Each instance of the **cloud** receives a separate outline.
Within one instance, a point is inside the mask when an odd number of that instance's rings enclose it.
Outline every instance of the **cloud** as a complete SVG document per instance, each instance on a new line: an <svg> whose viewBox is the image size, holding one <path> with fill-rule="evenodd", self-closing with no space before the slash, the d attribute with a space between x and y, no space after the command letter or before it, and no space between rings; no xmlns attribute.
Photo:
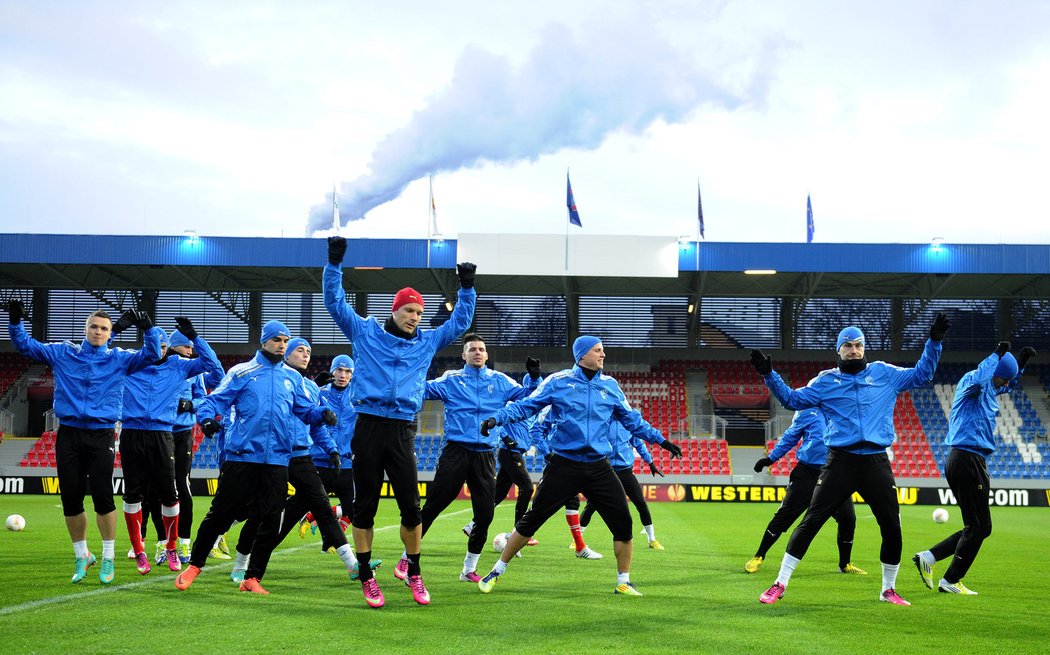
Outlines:
<svg viewBox="0 0 1050 655"><path fill-rule="evenodd" d="M372 209L398 197L411 182L431 174L475 167L487 162L512 163L531 160L567 148L596 149L613 133L638 134L657 121L672 123L686 120L705 105L727 109L764 102L779 45L774 39L762 44L750 67L723 67L725 55L715 55L716 48L698 47L696 43L678 45L652 21L634 11L597 25L589 24L582 38L561 24L545 27L537 44L520 64L477 47L469 47L460 54L449 86L432 96L405 126L384 137L372 151L369 172L339 186L338 197L342 222L361 219ZM325 202L310 208L307 233L331 227L333 201L329 193Z"/></svg>

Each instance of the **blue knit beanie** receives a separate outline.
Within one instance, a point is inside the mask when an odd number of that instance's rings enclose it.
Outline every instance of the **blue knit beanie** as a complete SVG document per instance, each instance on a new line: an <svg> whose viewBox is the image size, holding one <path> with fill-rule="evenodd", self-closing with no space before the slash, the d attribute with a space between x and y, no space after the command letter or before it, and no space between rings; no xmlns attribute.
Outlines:
<svg viewBox="0 0 1050 655"><path fill-rule="evenodd" d="M353 360L350 356L343 354L344 355L339 355L333 358L329 372L333 373L338 368L347 368L353 371L355 365Z"/></svg>
<svg viewBox="0 0 1050 655"><path fill-rule="evenodd" d="M1010 381L1018 374L1018 364L1013 354L1007 351L1001 358L992 377L998 377Z"/></svg>
<svg viewBox="0 0 1050 655"><path fill-rule="evenodd" d="M865 345L865 336L859 327L851 326L843 329L838 336L836 346L836 350L848 341L860 341L861 345Z"/></svg>
<svg viewBox="0 0 1050 655"><path fill-rule="evenodd" d="M168 342L169 347L192 346L192 342L180 331L176 329L169 335Z"/></svg>
<svg viewBox="0 0 1050 655"><path fill-rule="evenodd" d="M579 362L588 352L601 342L600 338L593 336L585 335L577 338L574 342L572 348L574 359L575 362Z"/></svg>
<svg viewBox="0 0 1050 655"><path fill-rule="evenodd" d="M261 335L260 343L264 343L269 340L275 337L280 336L290 337L290 331L282 322L274 320L270 320L263 327Z"/></svg>
<svg viewBox="0 0 1050 655"><path fill-rule="evenodd" d="M306 339L299 337L289 340L286 348L285 355L286 359L295 349L301 346L305 346L308 350L312 351L312 348L310 344Z"/></svg>

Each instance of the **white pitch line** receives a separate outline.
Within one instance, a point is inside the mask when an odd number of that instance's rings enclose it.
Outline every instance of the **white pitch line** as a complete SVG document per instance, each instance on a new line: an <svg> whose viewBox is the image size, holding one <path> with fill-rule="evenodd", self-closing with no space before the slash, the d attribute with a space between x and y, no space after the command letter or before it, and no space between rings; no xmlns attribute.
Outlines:
<svg viewBox="0 0 1050 655"><path fill-rule="evenodd" d="M31 601L17 605L0 608L0 616L4 616L32 610L41 607L71 601L90 598L127 589L132 589L162 582L171 582L177 575L168 576L163 575L133 582L104 587L87 592L69 594ZM310 543L274 551L271 557L276 557L284 553L289 553L308 548L317 548L317 543ZM454 512L440 515L435 521L472 511L472 507ZM373 532L378 532L396 528L400 528L400 523L376 528ZM213 569L223 567L228 563L224 561L223 563L210 565L206 568Z"/></svg>

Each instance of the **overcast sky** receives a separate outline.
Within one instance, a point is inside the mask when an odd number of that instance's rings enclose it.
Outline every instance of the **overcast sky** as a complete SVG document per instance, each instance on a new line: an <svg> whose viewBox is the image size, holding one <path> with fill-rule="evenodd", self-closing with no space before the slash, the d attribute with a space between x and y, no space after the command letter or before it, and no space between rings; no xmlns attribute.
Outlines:
<svg viewBox="0 0 1050 655"><path fill-rule="evenodd" d="M861 242L1050 243L1050 3L1039 1L675 1L394 2L16 2L0 0L0 232L163 234L302 236L311 228L330 228L333 183L338 192L345 236L424 238L428 229L428 174L432 173L440 232L562 233L566 230L565 175L570 170L584 234L695 235L697 228L697 180L701 186L707 241L804 241L806 195L811 194L818 242Z"/></svg>

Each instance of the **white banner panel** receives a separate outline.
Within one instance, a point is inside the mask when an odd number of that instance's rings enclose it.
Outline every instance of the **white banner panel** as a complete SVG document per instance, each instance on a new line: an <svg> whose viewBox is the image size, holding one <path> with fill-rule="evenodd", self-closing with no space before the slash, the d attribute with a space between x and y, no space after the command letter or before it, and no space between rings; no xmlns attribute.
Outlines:
<svg viewBox="0 0 1050 655"><path fill-rule="evenodd" d="M679 245L676 237L607 235L561 235L460 233L457 238L457 260L477 263L481 274L557 276L653 277L671 278L678 276Z"/></svg>

